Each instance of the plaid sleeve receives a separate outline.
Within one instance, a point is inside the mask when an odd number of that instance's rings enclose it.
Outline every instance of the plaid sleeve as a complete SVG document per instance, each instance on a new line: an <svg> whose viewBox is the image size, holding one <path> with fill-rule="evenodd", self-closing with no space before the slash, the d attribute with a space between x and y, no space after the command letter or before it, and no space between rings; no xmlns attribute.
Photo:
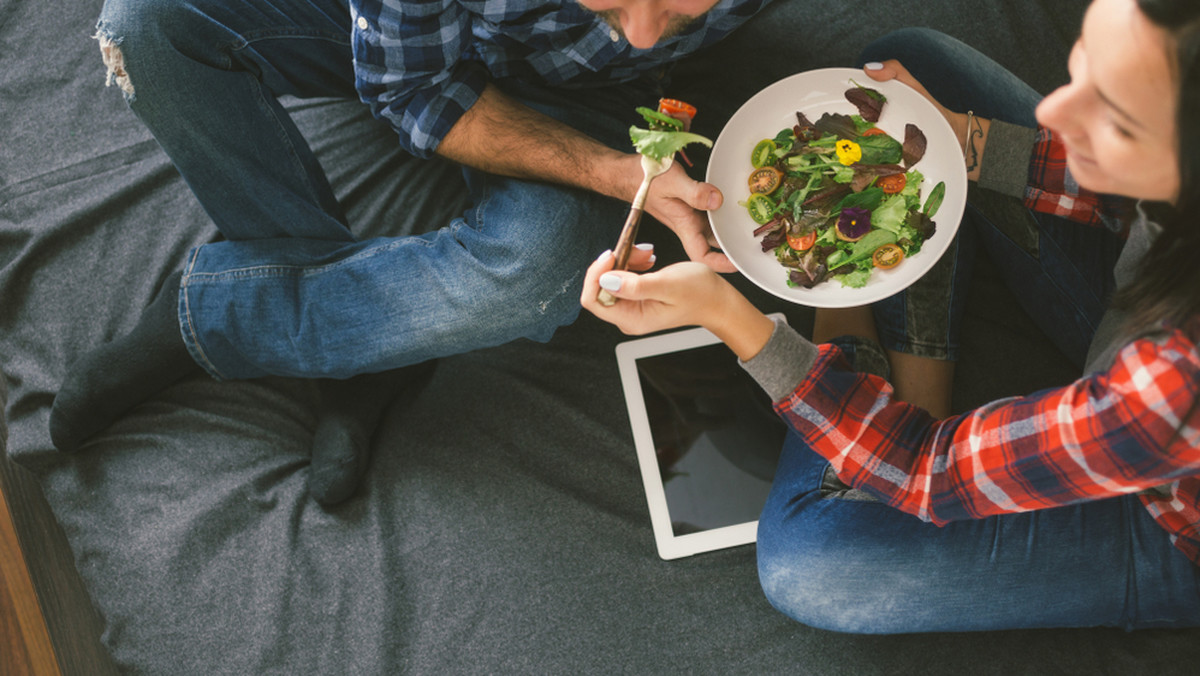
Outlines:
<svg viewBox="0 0 1200 676"><path fill-rule="evenodd" d="M824 344L809 377L790 395L776 403L777 410L814 450L827 459L844 482L871 492L889 504L933 523L1045 508L1145 490L1200 473L1200 432L1194 407L1200 382L1200 359L1195 342L1177 330L1158 340L1140 339L1125 347L1110 370L1065 386L1024 397L1001 400L962 415L938 421L919 409L891 398L891 387L880 378L850 371L836 348Z"/></svg>
<svg viewBox="0 0 1200 676"><path fill-rule="evenodd" d="M1125 235L1134 210L1134 201L1128 198L1095 193L1079 186L1071 175L1067 166L1065 147L1049 129L1039 128L1029 169L1029 180L1025 195L1025 205L1032 210L1066 218L1070 220L1093 226L1104 227Z"/></svg>
<svg viewBox="0 0 1200 676"><path fill-rule="evenodd" d="M350 0L356 90L376 117L388 122L399 135L402 147L418 157L430 157L455 122L475 103L488 81L484 67L476 61L463 58L470 48L471 20L461 3L444 0L409 1L395 0Z"/></svg>

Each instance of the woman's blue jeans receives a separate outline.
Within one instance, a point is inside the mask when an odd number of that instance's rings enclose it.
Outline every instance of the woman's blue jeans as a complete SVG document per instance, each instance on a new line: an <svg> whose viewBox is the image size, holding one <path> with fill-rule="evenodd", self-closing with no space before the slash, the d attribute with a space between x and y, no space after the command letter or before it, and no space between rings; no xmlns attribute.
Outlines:
<svg viewBox="0 0 1200 676"><path fill-rule="evenodd" d="M841 491L825 482L828 464L792 434L784 446L770 495L758 525L757 550L760 584L773 607L811 627L855 633L953 632L1034 628L1111 626L1125 629L1200 626L1200 592L1195 565L1172 545L1164 530L1154 522L1135 495L1040 511L955 522L939 527L870 499L859 491Z"/></svg>
<svg viewBox="0 0 1200 676"><path fill-rule="evenodd" d="M1082 370L1089 345L1115 286L1113 270L1124 241L1112 232L1025 209L1017 199L972 186L962 222L952 247L925 277L906 290L873 306L881 343L886 348L925 357L957 360L960 329L976 254L987 255L1024 310L1060 350ZM929 29L906 29L889 35L869 45L861 57L863 62L897 59L948 109L1033 128L1038 124L1033 113L1042 96L993 61L963 43Z"/></svg>
<svg viewBox="0 0 1200 676"><path fill-rule="evenodd" d="M758 525L758 563L761 585L773 606L804 624L843 632L888 633L1106 626L1133 628L1200 626L1199 569L1170 543L1167 533L1154 522L1135 495L1066 507L934 526L830 480L827 463L792 434L785 444L769 498ZM1019 245L1003 233L1012 229L975 206L962 226L958 250L947 255L949 275L914 303L923 311L961 312L961 304L945 300L963 294L973 247L987 248L1016 293L1037 301L1030 312L1080 364L1103 307L1120 242L1103 232L1037 217L1038 231ZM978 52L939 33L913 28L886 36L864 51L863 62L898 58L947 108L1031 125L1038 95ZM894 299L876 318L900 340L889 348L903 349L910 333L913 297ZM945 346L944 335L925 336L927 344ZM954 281L953 294L946 291L944 281ZM958 321L942 320L943 327L955 327Z"/></svg>
<svg viewBox="0 0 1200 676"><path fill-rule="evenodd" d="M196 361L216 378L248 378L266 375L340 377L392 368L523 338L543 341L577 316L583 272L596 255L615 242L628 206L593 193L463 170L471 207L460 217L418 236L357 240L350 231L322 168L277 96L356 98L346 0L108 0L99 21L99 36L121 50L129 105L154 134L224 238L192 250L186 260L178 309L184 340ZM560 97L545 91L511 85L510 95L615 147L628 148L628 119L611 113L615 108L627 112L657 94L648 86L587 90Z"/></svg>

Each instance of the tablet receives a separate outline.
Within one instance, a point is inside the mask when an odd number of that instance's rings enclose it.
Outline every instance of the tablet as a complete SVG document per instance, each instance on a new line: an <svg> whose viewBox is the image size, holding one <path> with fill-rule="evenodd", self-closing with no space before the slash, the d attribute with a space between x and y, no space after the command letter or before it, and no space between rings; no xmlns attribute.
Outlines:
<svg viewBox="0 0 1200 676"><path fill-rule="evenodd" d="M753 543L756 539L757 520L767 497L786 432L785 423L774 413L769 398L738 363L736 356L708 330L692 328L619 343L615 349L658 554L668 560L714 550Z"/></svg>

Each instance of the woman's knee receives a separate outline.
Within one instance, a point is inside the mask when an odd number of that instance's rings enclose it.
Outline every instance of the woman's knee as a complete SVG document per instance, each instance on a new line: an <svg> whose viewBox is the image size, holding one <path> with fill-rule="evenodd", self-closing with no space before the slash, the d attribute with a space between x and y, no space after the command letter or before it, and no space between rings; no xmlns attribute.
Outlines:
<svg viewBox="0 0 1200 676"><path fill-rule="evenodd" d="M803 540L780 543L764 542L760 539L757 552L758 574L761 587L766 598L773 607L794 620L811 627L833 631L854 632L861 629L850 622L852 613L859 612L862 603L848 600L847 593L853 591L854 585L846 579L845 572L835 569L833 556L817 543Z"/></svg>
<svg viewBox="0 0 1200 676"><path fill-rule="evenodd" d="M860 55L859 63L880 62L892 59L899 60L939 103L951 110L962 112L973 110L976 115L1028 126L1037 124L1033 114L1034 108L1042 96L1001 65L969 45L953 37L929 28L911 27L889 33L868 45Z"/></svg>
<svg viewBox="0 0 1200 676"><path fill-rule="evenodd" d="M935 29L923 27L906 27L891 32L871 42L860 54L858 65L874 61L896 59L906 63L912 60L905 57L911 56L936 59L938 54L955 50L967 46L957 40Z"/></svg>
<svg viewBox="0 0 1200 676"><path fill-rule="evenodd" d="M885 513L892 508L873 501L846 496L823 495L803 503L794 503L790 509L765 511L759 522L757 557L759 580L764 594L773 607L798 622L815 628L846 633L896 633L909 630L901 626L908 614L903 610L919 596L920 574L910 570L896 554L893 541L879 535L879 530L869 524L874 519L863 511Z"/></svg>

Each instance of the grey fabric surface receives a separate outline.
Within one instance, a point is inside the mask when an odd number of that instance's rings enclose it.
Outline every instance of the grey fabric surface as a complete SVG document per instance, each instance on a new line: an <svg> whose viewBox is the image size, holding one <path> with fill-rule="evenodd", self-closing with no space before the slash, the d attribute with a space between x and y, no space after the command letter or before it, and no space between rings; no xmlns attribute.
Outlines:
<svg viewBox="0 0 1200 676"><path fill-rule="evenodd" d="M624 337L586 315L546 345L521 342L444 360L411 403L393 408L376 440L376 456L360 495L334 510L320 510L306 496L305 479L319 383L279 379L217 384L200 376L180 383L130 413L79 456L59 456L50 446L46 425L50 402L70 363L89 347L126 331L189 246L216 235L202 211L115 89L105 89L98 51L90 37L100 0L6 0L0 7L0 121L0 359L8 390L9 453L39 477L106 626L103 641L124 671L151 674L365 674L499 672L778 672L816 674L1186 674L1200 655L1198 631L1071 630L884 637L844 636L802 627L770 609L758 589L752 545L668 563L657 559L611 348ZM1057 81L1084 2L1051 0L870 4L865 15L836 0L789 0L807 23L781 22L770 34L742 35L678 70L676 95L701 105L696 130L715 136L740 101L779 76L811 68L848 64L871 37L904 25L929 25L969 40L1047 92ZM356 101L292 103L360 234L399 234L434 223L459 208L455 168L410 160ZM1073 375L1001 289L985 283L978 286L964 351L991 355L991 362L964 360L959 369L960 406L1063 381ZM794 326L807 331L808 314L746 289L765 310L785 310ZM664 261L681 255L668 232L649 226ZM420 198L433 191L443 197L422 208Z"/></svg>

